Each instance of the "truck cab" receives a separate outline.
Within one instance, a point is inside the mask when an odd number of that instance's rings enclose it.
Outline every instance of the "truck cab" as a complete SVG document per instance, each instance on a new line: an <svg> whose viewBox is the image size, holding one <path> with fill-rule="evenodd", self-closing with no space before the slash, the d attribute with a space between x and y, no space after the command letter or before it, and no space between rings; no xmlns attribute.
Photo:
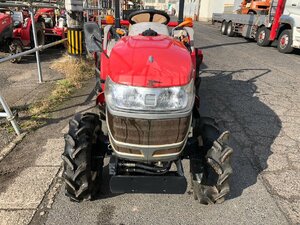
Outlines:
<svg viewBox="0 0 300 225"><path fill-rule="evenodd" d="M293 48L300 48L300 0L287 0L285 6L285 8L283 14L280 19L281 27L281 31L279 35L279 50L283 50L284 54L285 52L284 47L286 48L288 52L293 50Z"/></svg>

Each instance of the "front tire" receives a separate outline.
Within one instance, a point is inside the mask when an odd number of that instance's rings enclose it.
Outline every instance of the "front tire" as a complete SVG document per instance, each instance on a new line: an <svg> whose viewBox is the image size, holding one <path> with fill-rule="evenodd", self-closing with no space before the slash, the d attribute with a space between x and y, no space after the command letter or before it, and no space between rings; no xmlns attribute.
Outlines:
<svg viewBox="0 0 300 225"><path fill-rule="evenodd" d="M277 47L279 52L287 54L287 53L291 53L294 50L292 46L292 32L289 28L288 30L284 30L280 35L278 41L278 45Z"/></svg>
<svg viewBox="0 0 300 225"><path fill-rule="evenodd" d="M21 41L17 40L13 40L9 47L9 51L10 55L13 55L23 52L23 49ZM17 63L21 62L22 58L23 57L20 57L10 60L11 63Z"/></svg>
<svg viewBox="0 0 300 225"><path fill-rule="evenodd" d="M229 134L228 132L220 133L215 122L213 121L208 121L209 123L202 124L198 129L201 130L201 134L203 145L200 149L199 153L198 158L192 157L191 165L191 169L192 187L193 191L194 199L199 201L202 204L214 204L221 203L225 200L225 196L229 193L230 189L229 184L229 178L232 173L231 161L231 157L233 150L226 144L228 140Z"/></svg>
<svg viewBox="0 0 300 225"><path fill-rule="evenodd" d="M70 199L75 201L92 200L97 191L99 186L98 182L100 181L102 173L103 161L104 156L103 149L99 140L100 134L101 123L98 115L89 113L81 115L76 115L74 119L70 120L69 127L69 132L65 136L65 148L62 156L64 168L63 175L65 182L65 193Z"/></svg>

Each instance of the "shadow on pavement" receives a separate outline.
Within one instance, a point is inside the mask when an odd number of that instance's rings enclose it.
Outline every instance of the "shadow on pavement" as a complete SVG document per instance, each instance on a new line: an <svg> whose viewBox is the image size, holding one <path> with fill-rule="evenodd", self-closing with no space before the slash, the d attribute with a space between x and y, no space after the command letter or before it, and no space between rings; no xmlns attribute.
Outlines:
<svg viewBox="0 0 300 225"><path fill-rule="evenodd" d="M62 56L66 51L63 47L57 46L58 47L54 47L46 49L42 51L40 51L40 59L42 63L45 62L49 62ZM22 58L21 62L18 64L25 64L32 63L36 63L36 54L34 53L27 55L23 57Z"/></svg>
<svg viewBox="0 0 300 225"><path fill-rule="evenodd" d="M272 143L278 135L281 129L281 121L274 111L260 100L256 95L259 93L256 85L256 81L263 76L268 75L271 71L268 69L242 69L237 71L215 70L203 70L200 75L202 78L200 90L201 106L201 110L202 115L208 116L216 118L220 125L231 132L231 144L234 149L234 154L232 162L234 172L231 178L231 192L228 199L236 198L241 195L245 189L253 185L257 182L257 178L258 174L267 168L267 163L268 157L272 154L271 147ZM249 164L249 159L254 171L249 171L250 166L245 166Z"/></svg>
<svg viewBox="0 0 300 225"><path fill-rule="evenodd" d="M198 48L202 50L207 49L219 47L228 46L241 44L245 44L249 42L250 41L244 40L243 41L228 43L217 44L202 46L204 47L200 47Z"/></svg>

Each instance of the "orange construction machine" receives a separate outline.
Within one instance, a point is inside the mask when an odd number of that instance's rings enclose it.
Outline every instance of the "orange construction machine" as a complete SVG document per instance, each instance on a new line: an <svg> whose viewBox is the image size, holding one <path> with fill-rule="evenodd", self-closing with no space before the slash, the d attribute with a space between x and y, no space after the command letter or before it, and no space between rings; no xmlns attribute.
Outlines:
<svg viewBox="0 0 300 225"><path fill-rule="evenodd" d="M269 10L271 3L272 0L243 0L241 4L241 14L267 14Z"/></svg>

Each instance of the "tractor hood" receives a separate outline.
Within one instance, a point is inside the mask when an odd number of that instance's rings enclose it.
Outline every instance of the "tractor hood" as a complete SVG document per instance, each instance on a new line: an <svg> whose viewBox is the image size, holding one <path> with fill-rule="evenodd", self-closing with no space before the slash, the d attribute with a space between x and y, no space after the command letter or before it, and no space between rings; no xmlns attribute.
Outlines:
<svg viewBox="0 0 300 225"><path fill-rule="evenodd" d="M182 86L188 84L192 77L192 60L189 52L182 43L170 37L161 35L152 37L139 35L140 36L133 36L123 37L113 48L110 55L109 66L109 75L112 80L117 83L133 86L150 87L159 87Z"/></svg>

